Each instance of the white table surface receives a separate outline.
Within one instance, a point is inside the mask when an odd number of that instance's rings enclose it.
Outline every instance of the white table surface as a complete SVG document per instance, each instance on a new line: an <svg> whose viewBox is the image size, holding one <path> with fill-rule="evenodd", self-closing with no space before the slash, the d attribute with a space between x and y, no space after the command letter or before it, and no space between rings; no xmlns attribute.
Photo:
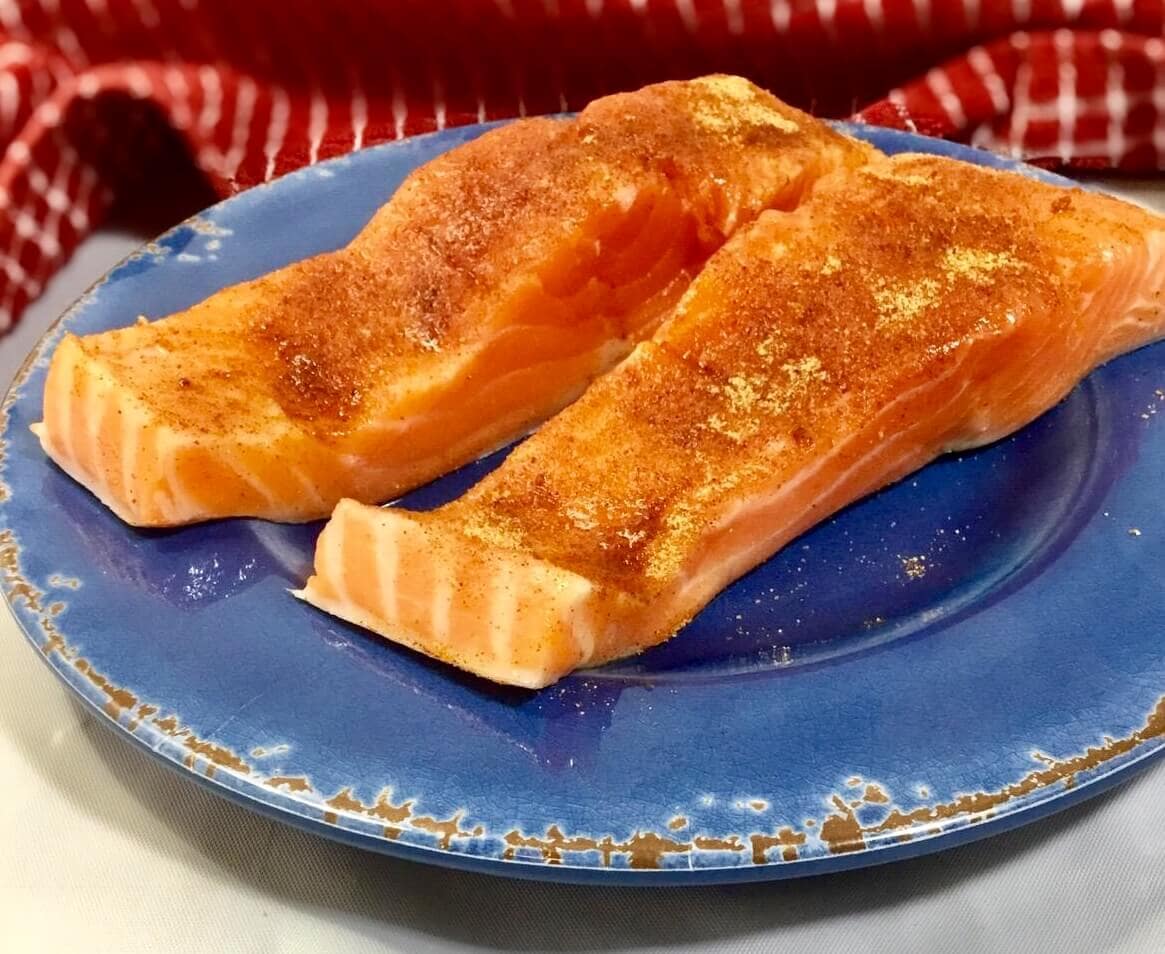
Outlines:
<svg viewBox="0 0 1165 954"><path fill-rule="evenodd" d="M378 856L316 838L250 813L191 784L120 739L71 697L22 638L5 610L0 613L0 954L32 952L417 952L499 950L768 952L1055 952L1165 952L1165 765L1159 765L1106 795L1014 832L927 858L794 882L702 889L615 889L548 885L454 872ZM0 378L6 382L45 326L139 239L108 231L89 239L12 335L0 342ZM1133 194L1165 209L1165 183L1131 183Z"/></svg>

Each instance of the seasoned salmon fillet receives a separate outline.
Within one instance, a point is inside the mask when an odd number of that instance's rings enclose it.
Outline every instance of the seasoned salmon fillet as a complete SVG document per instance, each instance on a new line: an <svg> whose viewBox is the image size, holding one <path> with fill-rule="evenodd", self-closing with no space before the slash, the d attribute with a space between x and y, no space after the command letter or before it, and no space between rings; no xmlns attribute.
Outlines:
<svg viewBox="0 0 1165 954"><path fill-rule="evenodd" d="M414 172L349 246L224 290L179 315L86 337L66 336L51 359L38 435L46 452L125 521L141 526L165 526L231 515L297 521L326 516L342 496L368 502L388 500L516 437L563 406L658 327L710 253L765 208L793 208L822 173L862 163L872 152L737 77L713 76L599 99L570 121L541 118L515 122L446 153Z"/></svg>
<svg viewBox="0 0 1165 954"><path fill-rule="evenodd" d="M722 589L826 516L950 451L974 447L1004 437L1053 406L1094 366L1165 334L1165 219L1111 198L933 157L902 156L821 181L810 200L793 212L766 212L712 258L656 335L527 441L462 498L426 514L343 501L319 538L313 574L300 596L324 610L487 679L528 687L544 687L572 670L632 654L668 638Z"/></svg>

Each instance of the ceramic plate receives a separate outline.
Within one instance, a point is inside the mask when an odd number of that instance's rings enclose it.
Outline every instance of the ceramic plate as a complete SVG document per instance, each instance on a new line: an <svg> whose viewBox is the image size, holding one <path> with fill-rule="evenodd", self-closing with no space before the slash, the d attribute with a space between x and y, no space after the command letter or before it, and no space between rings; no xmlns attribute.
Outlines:
<svg viewBox="0 0 1165 954"><path fill-rule="evenodd" d="M1096 372L1050 413L1012 438L974 454L947 458L820 526L723 593L676 638L638 658L577 675L536 694L480 682L312 610L286 593L305 578L318 525L291 527L238 519L169 532L138 532L126 527L42 456L27 426L39 417L47 357L64 332L91 333L183 309L217 289L346 242L415 166L483 131L478 127L446 131L322 164L226 201L140 250L85 296L41 343L6 402L0 549L8 599L32 643L68 686L121 732L173 766L244 805L332 838L423 861L529 877L633 883L711 882L790 877L921 854L1021 824L1106 788L1165 749L1165 509L1160 505L1165 453L1165 346L1142 350ZM853 131L889 151L930 151L999 167L1013 164L969 149L891 131ZM498 462L504 451L407 496L404 505L424 509L454 497Z"/></svg>

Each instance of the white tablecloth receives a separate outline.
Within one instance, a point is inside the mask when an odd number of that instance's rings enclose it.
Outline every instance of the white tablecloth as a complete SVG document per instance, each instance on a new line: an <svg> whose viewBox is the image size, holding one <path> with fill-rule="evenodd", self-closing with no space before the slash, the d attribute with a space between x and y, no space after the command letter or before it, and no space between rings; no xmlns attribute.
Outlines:
<svg viewBox="0 0 1165 954"><path fill-rule="evenodd" d="M928 858L796 882L720 888L627 890L535 884L428 868L327 842L255 815L213 796L129 746L75 702L26 643L4 610L0 615L0 953L45 952L418 952L501 950L766 952L1051 952L1165 952L1165 764L1104 796L1015 832ZM14 334L0 343L0 376L6 382L43 327L135 243L133 236L107 232L89 240ZM1165 188L1132 187L1165 208Z"/></svg>

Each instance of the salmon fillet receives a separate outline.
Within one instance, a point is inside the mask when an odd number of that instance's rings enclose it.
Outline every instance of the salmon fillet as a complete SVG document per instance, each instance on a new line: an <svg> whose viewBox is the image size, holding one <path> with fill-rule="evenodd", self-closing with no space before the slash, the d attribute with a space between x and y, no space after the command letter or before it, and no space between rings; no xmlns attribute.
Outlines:
<svg viewBox="0 0 1165 954"><path fill-rule="evenodd" d="M216 294L181 314L83 338L66 336L51 359L38 435L46 453L129 524L160 527L235 515L296 522L328 515L342 496L370 502L390 499L517 437L563 406L658 327L710 253L766 207L792 208L822 173L863 162L872 152L737 77L717 76L662 84L597 100L572 121L530 118L490 132L417 169L349 245Z"/></svg>
<svg viewBox="0 0 1165 954"><path fill-rule="evenodd" d="M632 654L668 638L726 586L837 509L900 478L945 452L986 444L1012 432L1056 404L1092 367L1165 333L1165 219L1113 199L934 157L900 156L825 179L796 212L766 212L711 259L660 331L461 498L427 514L341 502L319 539L313 575L300 595L319 608L488 679L526 687L546 686L572 670Z"/></svg>

